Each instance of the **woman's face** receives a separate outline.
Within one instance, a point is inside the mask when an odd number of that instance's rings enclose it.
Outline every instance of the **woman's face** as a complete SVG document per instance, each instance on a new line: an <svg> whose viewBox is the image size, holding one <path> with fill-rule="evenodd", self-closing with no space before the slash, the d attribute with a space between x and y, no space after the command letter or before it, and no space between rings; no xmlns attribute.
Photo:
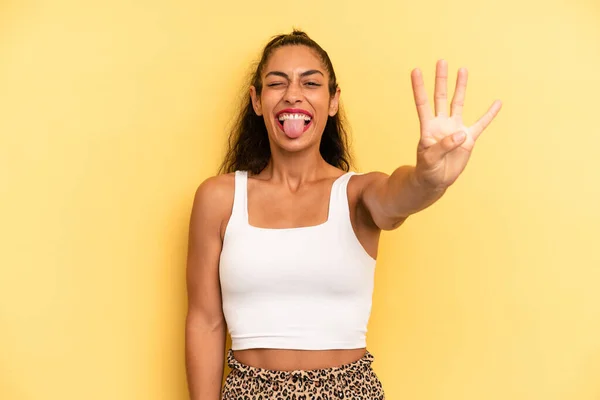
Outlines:
<svg viewBox="0 0 600 400"><path fill-rule="evenodd" d="M288 151L298 151L314 146L318 149L328 117L337 114L340 94L339 88L332 97L328 90L329 75L323 66L321 60L313 50L305 46L299 45L290 45L276 49L271 55L263 69L262 76L262 93L258 97L255 87L251 87L251 97L255 112L263 117L271 143Z"/></svg>

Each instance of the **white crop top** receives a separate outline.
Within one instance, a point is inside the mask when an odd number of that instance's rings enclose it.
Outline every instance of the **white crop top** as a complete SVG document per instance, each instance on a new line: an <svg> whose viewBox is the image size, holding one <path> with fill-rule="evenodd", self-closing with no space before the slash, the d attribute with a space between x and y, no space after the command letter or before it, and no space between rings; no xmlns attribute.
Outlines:
<svg viewBox="0 0 600 400"><path fill-rule="evenodd" d="M376 262L364 249L358 240L351 225L346 187L354 172L349 172L336 179L331 190L327 222L314 226L295 228L260 228L249 225L247 202L247 171L236 171L233 210L225 232L219 267L223 311L231 338L233 350L261 348L313 350L366 348L366 332L371 310L375 266Z"/></svg>

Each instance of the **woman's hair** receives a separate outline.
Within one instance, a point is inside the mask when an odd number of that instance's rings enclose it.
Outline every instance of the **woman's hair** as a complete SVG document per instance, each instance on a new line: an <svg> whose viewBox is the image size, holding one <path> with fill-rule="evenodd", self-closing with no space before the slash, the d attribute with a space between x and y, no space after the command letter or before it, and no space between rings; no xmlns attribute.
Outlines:
<svg viewBox="0 0 600 400"><path fill-rule="evenodd" d="M261 172L267 165L271 156L267 130L262 116L255 115L251 99L248 94L243 99L240 109L229 136L227 152L218 173L229 173L238 170L246 170L254 174ZM255 86L257 96L260 96L262 89L262 81L261 76L264 68L274 50L284 46L297 45L306 46L317 53L329 75L328 89L331 96L335 95L338 85L332 63L327 53L305 33L295 29L291 34L280 35L276 36L265 46L260 59L250 78L250 85L246 86L246 90L251 85ZM335 116L329 116L323 133L320 145L320 153L326 162L345 171L349 171L352 158L349 151L348 138L348 132L341 106Z"/></svg>

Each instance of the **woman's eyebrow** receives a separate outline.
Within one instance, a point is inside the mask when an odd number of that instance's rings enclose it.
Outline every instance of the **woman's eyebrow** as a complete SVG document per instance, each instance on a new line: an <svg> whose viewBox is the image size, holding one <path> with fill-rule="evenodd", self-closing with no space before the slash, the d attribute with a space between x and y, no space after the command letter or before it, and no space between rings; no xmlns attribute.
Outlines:
<svg viewBox="0 0 600 400"><path fill-rule="evenodd" d="M299 76L303 77L315 74L321 74L323 77L324 75L321 71L317 70L309 70L304 72Z"/></svg>
<svg viewBox="0 0 600 400"><path fill-rule="evenodd" d="M269 71L271 72L267 73L265 77L271 76L271 75L275 76L279 76L289 80L289 76L285 73L280 71ZM299 76L304 77L311 75L318 74L324 75L321 71L317 70L309 70L302 72Z"/></svg>

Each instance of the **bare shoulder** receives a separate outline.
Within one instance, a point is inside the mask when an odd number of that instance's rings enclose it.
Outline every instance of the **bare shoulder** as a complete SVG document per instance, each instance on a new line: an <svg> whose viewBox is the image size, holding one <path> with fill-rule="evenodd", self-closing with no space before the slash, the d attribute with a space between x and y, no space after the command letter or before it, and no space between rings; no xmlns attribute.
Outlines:
<svg viewBox="0 0 600 400"><path fill-rule="evenodd" d="M366 189L371 186L375 186L384 183L388 176L384 173L380 172L371 172L367 173L363 173L352 176L348 184L347 192L351 218L359 239L364 236L370 237L374 235L378 236L379 229L374 221L365 204L364 194ZM364 239L365 243L373 240ZM372 254L376 254L375 249Z"/></svg>
<svg viewBox="0 0 600 400"><path fill-rule="evenodd" d="M235 178L233 173L228 173L230 174L219 175L208 178L199 185L196 191L194 204L199 203L202 205L206 204L209 205L217 205L225 200L229 196L233 195L235 182Z"/></svg>
<svg viewBox="0 0 600 400"><path fill-rule="evenodd" d="M220 229L225 225L231 214L233 203L235 180L234 172L229 174L219 175L208 178L199 185L195 193L192 214L192 221L207 227Z"/></svg>
<svg viewBox="0 0 600 400"><path fill-rule="evenodd" d="M354 175L350 180L348 185L348 189L349 197L356 200L360 200L364 191L367 187L382 184L390 176L382 172L374 171L369 173L358 174Z"/></svg>

